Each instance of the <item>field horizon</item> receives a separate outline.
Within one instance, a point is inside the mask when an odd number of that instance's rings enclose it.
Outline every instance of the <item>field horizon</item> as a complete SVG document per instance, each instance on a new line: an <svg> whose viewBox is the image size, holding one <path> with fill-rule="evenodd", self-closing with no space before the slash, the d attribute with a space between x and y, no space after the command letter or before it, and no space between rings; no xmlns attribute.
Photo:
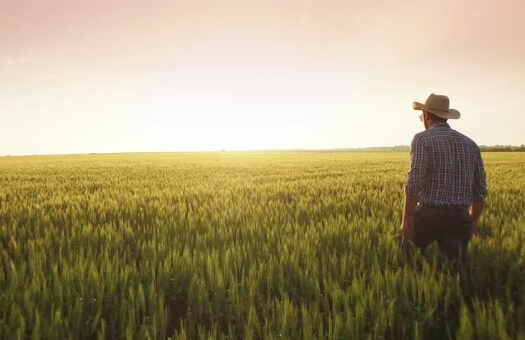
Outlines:
<svg viewBox="0 0 525 340"><path fill-rule="evenodd" d="M405 153L410 151L410 145L396 145L394 146L360 147L323 148L315 149L304 148L290 149L257 149L235 150L220 149L214 150L194 151L144 151L116 152L97 152L75 153L40 154L0 155L0 157L19 157L42 156L68 156L91 155L111 155L154 154L187 154L196 153L200 154L205 153L221 153L225 152L232 153L256 153L260 152L273 153L295 153L359 153L389 153L394 152ZM525 144L518 145L479 145L481 152L525 152Z"/></svg>

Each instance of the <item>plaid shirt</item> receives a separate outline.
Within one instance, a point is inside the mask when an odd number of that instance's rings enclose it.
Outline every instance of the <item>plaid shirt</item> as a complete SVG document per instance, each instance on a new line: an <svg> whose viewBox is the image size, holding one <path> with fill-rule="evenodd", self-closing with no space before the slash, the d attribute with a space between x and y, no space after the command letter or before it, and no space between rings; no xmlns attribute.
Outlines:
<svg viewBox="0 0 525 340"><path fill-rule="evenodd" d="M474 141L462 134L454 130L446 123L440 123L414 136L410 151L411 163L405 193L409 195L418 196L421 203L436 206L447 206L454 205L469 206L474 202L484 201L487 194L485 170L479 149Z"/></svg>

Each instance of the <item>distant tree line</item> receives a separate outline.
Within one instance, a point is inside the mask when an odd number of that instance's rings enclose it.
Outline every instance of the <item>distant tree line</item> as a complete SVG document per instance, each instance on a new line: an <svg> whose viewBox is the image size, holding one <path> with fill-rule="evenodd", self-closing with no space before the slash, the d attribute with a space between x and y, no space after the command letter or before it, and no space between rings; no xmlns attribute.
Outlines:
<svg viewBox="0 0 525 340"><path fill-rule="evenodd" d="M331 152L335 151L352 152L410 152L410 146L406 145L397 145L399 146L383 147L376 147L354 148L348 148L338 149L324 150ZM523 144L519 146L503 145L488 146L484 145L479 146L481 152L525 152L525 145Z"/></svg>
<svg viewBox="0 0 525 340"><path fill-rule="evenodd" d="M523 144L519 146L503 145L498 145L492 146L480 145L479 147L481 152L525 152L525 145ZM374 147L355 149L346 149L346 151L361 152L410 152L410 146L400 145L399 146L387 147Z"/></svg>
<svg viewBox="0 0 525 340"><path fill-rule="evenodd" d="M523 144L519 146L503 145L498 145L492 146L480 145L479 147L482 152L525 152L525 145Z"/></svg>

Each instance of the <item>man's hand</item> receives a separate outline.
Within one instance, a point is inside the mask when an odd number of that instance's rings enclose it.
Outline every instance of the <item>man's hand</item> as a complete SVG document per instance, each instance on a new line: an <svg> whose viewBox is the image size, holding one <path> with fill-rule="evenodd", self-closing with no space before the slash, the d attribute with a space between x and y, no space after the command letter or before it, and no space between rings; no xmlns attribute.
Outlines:
<svg viewBox="0 0 525 340"><path fill-rule="evenodd" d="M473 229L473 238L478 238L479 235L478 234L477 221L474 221L473 224L474 228Z"/></svg>
<svg viewBox="0 0 525 340"><path fill-rule="evenodd" d="M484 202L474 202L471 207L471 213L473 221L474 227L473 237L476 238L479 236L478 233L477 223L482 211L484 207Z"/></svg>
<svg viewBox="0 0 525 340"><path fill-rule="evenodd" d="M414 237L414 233L411 226L410 219L419 200L419 197L406 194L405 197L405 203L404 208L403 219L402 224L400 229L404 237L408 239L412 239Z"/></svg>
<svg viewBox="0 0 525 340"><path fill-rule="evenodd" d="M412 239L414 235L410 222L410 220L403 220L402 224L400 229L402 234L404 238L408 239Z"/></svg>

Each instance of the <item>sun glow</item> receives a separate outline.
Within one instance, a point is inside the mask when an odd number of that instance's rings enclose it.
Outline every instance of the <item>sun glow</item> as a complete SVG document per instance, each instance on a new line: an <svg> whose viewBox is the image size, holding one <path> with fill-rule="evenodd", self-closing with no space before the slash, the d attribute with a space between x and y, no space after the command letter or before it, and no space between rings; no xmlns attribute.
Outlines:
<svg viewBox="0 0 525 340"><path fill-rule="evenodd" d="M239 150L305 147L305 142L313 147L316 143L308 143L308 134L332 115L343 110L341 91L349 91L348 87L341 86L340 76L334 75L332 70L309 67L294 51L271 43L240 41L227 41L220 45L215 42L190 49L174 65L170 74L165 74L157 80L157 86L149 92L150 114L146 123L153 125L152 134L164 140L167 145L188 150Z"/></svg>
<svg viewBox="0 0 525 340"><path fill-rule="evenodd" d="M182 88L164 92L158 92L153 101L152 114L145 123L155 125L155 135L162 136L164 140L171 141L165 145L172 145L189 150L215 150L219 149L238 150L282 148L293 148L303 142L308 132L319 123L318 118L322 112L330 107L330 93L320 93L316 88L296 88L292 91L281 86L256 86L240 88L232 85L214 89L205 87L192 89ZM172 131L178 131L175 136Z"/></svg>
<svg viewBox="0 0 525 340"><path fill-rule="evenodd" d="M410 106L413 101L422 100L432 93L447 94L463 117L452 125L480 144L523 144L523 117L514 115L525 90L523 79L525 42L518 34L524 31L523 0L510 0L496 3L467 0L373 2L311 1L256 1L226 0L218 4L210 0L188 1L131 1L126 7L115 1L76 1L56 0L52 4L36 1L0 1L0 150L0 155L31 154L264 149L314 149L398 145L406 145L422 127ZM428 21L441 22L446 16L446 25L428 25ZM500 119L492 120L495 111Z"/></svg>

